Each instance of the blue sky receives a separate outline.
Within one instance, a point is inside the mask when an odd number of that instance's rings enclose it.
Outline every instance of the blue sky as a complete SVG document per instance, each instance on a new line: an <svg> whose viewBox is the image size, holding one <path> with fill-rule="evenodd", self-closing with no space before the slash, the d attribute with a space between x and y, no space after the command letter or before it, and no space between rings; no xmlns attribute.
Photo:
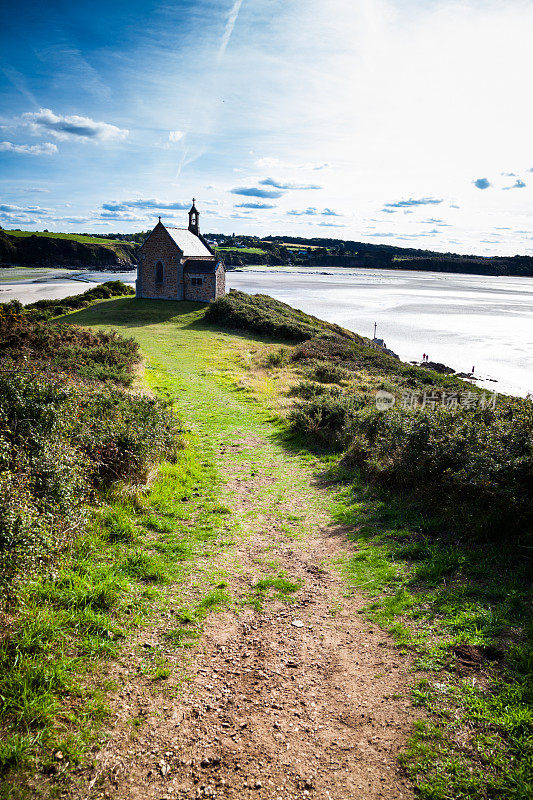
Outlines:
<svg viewBox="0 0 533 800"><path fill-rule="evenodd" d="M491 254L533 253L533 112L528 90L533 72L533 3L529 0L394 0L213 0L154 2L33 3L22 0L4 21L1 36L0 224L4 227L66 231L134 231L151 227L159 214L170 224L183 224L192 195L198 199L203 231L330 236L451 251Z"/></svg>

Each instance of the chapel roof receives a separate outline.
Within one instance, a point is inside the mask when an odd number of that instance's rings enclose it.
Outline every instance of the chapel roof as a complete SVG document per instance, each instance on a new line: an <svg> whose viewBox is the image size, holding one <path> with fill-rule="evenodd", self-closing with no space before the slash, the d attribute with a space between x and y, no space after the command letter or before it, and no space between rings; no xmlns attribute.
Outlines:
<svg viewBox="0 0 533 800"><path fill-rule="evenodd" d="M164 226L168 233L183 253L184 258L195 257L207 258L211 260L214 258L212 254L199 237L186 228Z"/></svg>

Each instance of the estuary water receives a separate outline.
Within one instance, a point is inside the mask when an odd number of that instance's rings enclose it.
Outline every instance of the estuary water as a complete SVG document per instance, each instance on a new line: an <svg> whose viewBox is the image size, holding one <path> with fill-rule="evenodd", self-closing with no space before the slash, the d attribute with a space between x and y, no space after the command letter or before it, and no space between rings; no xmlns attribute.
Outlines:
<svg viewBox="0 0 533 800"><path fill-rule="evenodd" d="M533 278L475 276L426 272L331 268L323 267L312 271L293 268L253 268L228 271L226 286L250 293L264 293L321 318L372 338L375 321L378 336L405 361L421 361L424 351L434 361L440 361L459 371L468 372L475 366L475 375L486 380L478 382L489 390L521 396L533 391ZM79 281L98 282L117 278L133 284L136 273L73 273L65 270L45 271L18 270L10 276L11 271L0 270L0 303L15 297L27 303L43 297L61 297L83 291L86 287Z"/></svg>

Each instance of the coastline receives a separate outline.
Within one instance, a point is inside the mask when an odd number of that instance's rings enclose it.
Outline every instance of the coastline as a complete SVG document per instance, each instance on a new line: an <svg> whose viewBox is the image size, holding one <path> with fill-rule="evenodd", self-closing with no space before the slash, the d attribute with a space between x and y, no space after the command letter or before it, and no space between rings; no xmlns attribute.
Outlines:
<svg viewBox="0 0 533 800"><path fill-rule="evenodd" d="M423 352L429 352L431 360L448 365L458 372L468 374L475 365L475 383L490 392L525 397L533 388L528 382L528 375L533 375L533 364L528 368L533 342L528 343L529 329L533 327L533 278L491 278L469 275L336 267L309 269L254 266L230 269L227 276L228 286L250 293L264 293L317 316L372 338L373 322L378 321L378 335L405 362L421 362ZM0 270L0 303L15 299L27 304L46 298L60 299L79 292L80 283L97 283L117 278L132 286L135 281L135 271L96 271L61 268L9 268ZM524 291L526 302L518 305L517 294ZM527 295L532 297L531 306L527 308ZM443 307L446 300L451 304L449 308Z"/></svg>

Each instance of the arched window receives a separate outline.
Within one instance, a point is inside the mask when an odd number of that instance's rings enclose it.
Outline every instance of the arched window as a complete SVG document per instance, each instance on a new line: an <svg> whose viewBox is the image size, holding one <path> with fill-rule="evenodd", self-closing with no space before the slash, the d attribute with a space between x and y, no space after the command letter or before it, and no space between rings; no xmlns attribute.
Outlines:
<svg viewBox="0 0 533 800"><path fill-rule="evenodd" d="M155 281L158 285L159 284L163 283L164 275L164 270L163 265L161 261L156 262L155 273Z"/></svg>

